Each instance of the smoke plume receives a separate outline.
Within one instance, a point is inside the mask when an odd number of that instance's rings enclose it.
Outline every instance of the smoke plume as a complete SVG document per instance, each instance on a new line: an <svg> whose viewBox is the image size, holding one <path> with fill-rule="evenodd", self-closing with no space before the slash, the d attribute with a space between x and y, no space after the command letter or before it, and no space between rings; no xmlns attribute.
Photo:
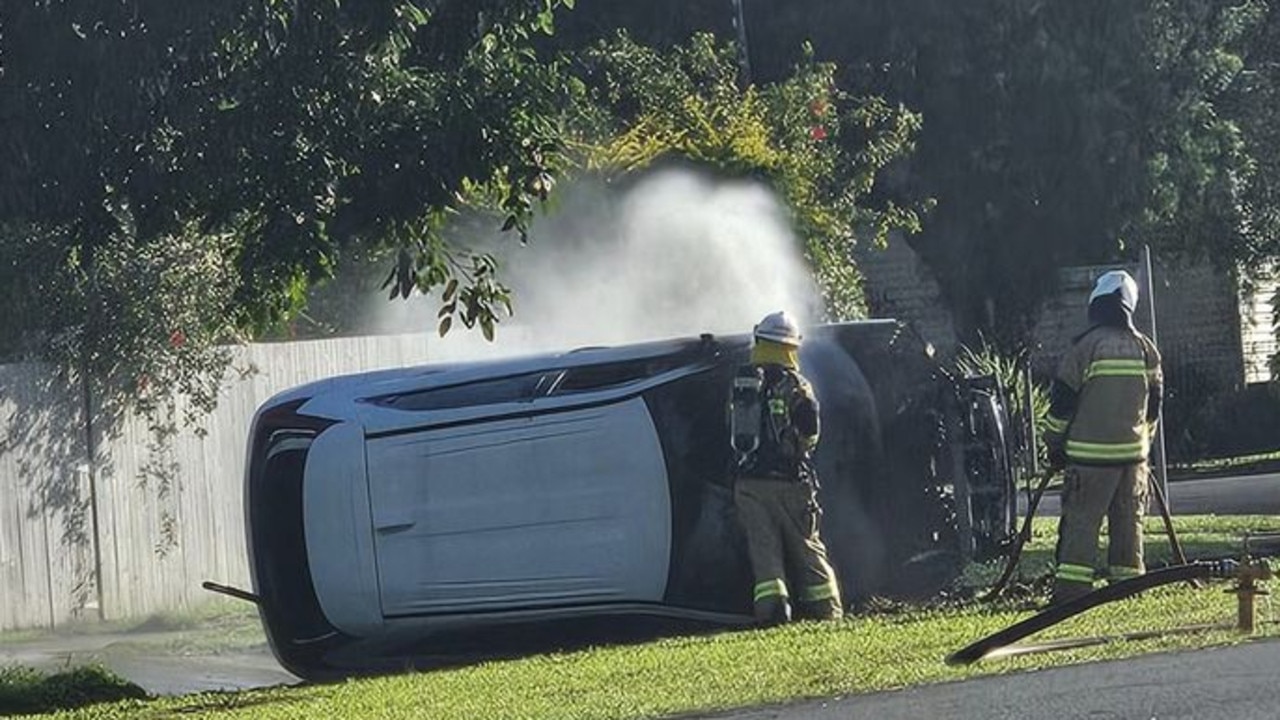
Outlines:
<svg viewBox="0 0 1280 720"><path fill-rule="evenodd" d="M514 315L500 322L495 343L485 342L477 331L464 331L458 323L445 339L433 333L439 298L428 297L381 305L375 324L383 331L430 332L437 359L470 359L714 333L745 333L767 313L785 308L804 322L817 316L817 295L784 208L766 187L754 182L715 180L684 169L658 171L623 189L588 181L562 190L558 207L535 221L527 246L519 246L509 236L466 238L471 245L493 248L500 261L500 277L514 290Z"/></svg>

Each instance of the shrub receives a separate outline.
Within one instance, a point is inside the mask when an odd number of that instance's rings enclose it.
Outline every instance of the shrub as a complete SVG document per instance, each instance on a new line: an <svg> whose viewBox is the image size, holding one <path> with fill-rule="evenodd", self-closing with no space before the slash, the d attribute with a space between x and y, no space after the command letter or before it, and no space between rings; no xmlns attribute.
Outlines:
<svg viewBox="0 0 1280 720"><path fill-rule="evenodd" d="M1007 407L1014 435L1011 439L1019 452L1027 453L1026 429L1028 425L1026 415L1029 393L1031 413L1036 431L1036 455L1041 468L1047 464L1047 450L1043 442L1050 401L1047 386L1030 378L1025 371L1027 355L1026 349L1011 355L1003 353L983 336L977 349L964 345L959 347L955 361L957 370L965 376L995 376L1004 390Z"/></svg>
<svg viewBox="0 0 1280 720"><path fill-rule="evenodd" d="M1280 450L1280 437L1275 430L1280 424L1280 389L1272 384L1259 384L1216 394L1209 398L1201 410L1190 418L1187 430L1198 452L1196 459L1222 458L1261 454Z"/></svg>
<svg viewBox="0 0 1280 720"><path fill-rule="evenodd" d="M88 665L49 675L25 666L0 668L0 715L48 713L97 703L112 702L127 699L144 699L149 696L141 687L118 676L101 665Z"/></svg>

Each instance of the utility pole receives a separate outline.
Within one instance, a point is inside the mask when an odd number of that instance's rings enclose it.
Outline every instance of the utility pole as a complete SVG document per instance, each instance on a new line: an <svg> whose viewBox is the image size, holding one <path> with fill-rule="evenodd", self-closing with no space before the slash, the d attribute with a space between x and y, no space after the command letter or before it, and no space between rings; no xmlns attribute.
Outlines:
<svg viewBox="0 0 1280 720"><path fill-rule="evenodd" d="M740 85L744 88L752 84L752 78L747 31L743 4L745 0L732 0L734 12L733 22L737 37L737 51L741 74Z"/></svg>

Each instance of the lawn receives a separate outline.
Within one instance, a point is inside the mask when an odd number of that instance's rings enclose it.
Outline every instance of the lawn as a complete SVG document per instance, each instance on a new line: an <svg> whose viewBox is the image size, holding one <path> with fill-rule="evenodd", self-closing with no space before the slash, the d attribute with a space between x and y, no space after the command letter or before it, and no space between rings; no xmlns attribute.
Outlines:
<svg viewBox="0 0 1280 720"><path fill-rule="evenodd" d="M986 661L968 667L948 667L943 659L957 648L1030 615L1036 598L1024 590L1021 597L995 604L956 599L933 607L907 607L891 604L836 622L799 623L773 629L728 632L490 662L460 668L319 685L107 703L66 712L65 717L231 717L512 718L643 718L707 712L808 698L838 696L1168 650L1243 642L1245 638L1229 629L1190 634L1172 634L1140 641L1116 642L1086 648ZM1105 635L1235 621L1235 599L1218 582L1198 591L1178 584L1090 611L1036 636L1033 640ZM1183 543L1191 557L1216 557L1237 554L1243 531L1280 531L1280 518L1189 518L1176 519ZM1038 523L1021 567L1029 580L1046 569L1054 533L1053 520ZM1170 557L1159 520L1147 525L1149 558L1157 565ZM1260 636L1280 637L1275 606L1262 602ZM977 584L1000 568L975 568L965 576Z"/></svg>

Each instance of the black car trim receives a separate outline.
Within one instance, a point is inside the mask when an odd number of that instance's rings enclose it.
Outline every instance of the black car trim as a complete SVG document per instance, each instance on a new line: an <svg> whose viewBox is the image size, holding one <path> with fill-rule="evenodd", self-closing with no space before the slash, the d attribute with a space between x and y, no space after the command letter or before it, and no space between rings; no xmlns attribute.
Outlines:
<svg viewBox="0 0 1280 720"><path fill-rule="evenodd" d="M716 366L712 364L702 364L668 372L645 381L637 382L635 387L623 392L615 392L597 400L568 401L548 407L500 412L462 419L432 422L428 420L414 425L365 433L368 440L380 439L423 432L429 430L446 429L506 420L524 419L576 410L597 408L616 404L642 396L650 390L674 381L713 370ZM570 399L575 396L563 396Z"/></svg>

